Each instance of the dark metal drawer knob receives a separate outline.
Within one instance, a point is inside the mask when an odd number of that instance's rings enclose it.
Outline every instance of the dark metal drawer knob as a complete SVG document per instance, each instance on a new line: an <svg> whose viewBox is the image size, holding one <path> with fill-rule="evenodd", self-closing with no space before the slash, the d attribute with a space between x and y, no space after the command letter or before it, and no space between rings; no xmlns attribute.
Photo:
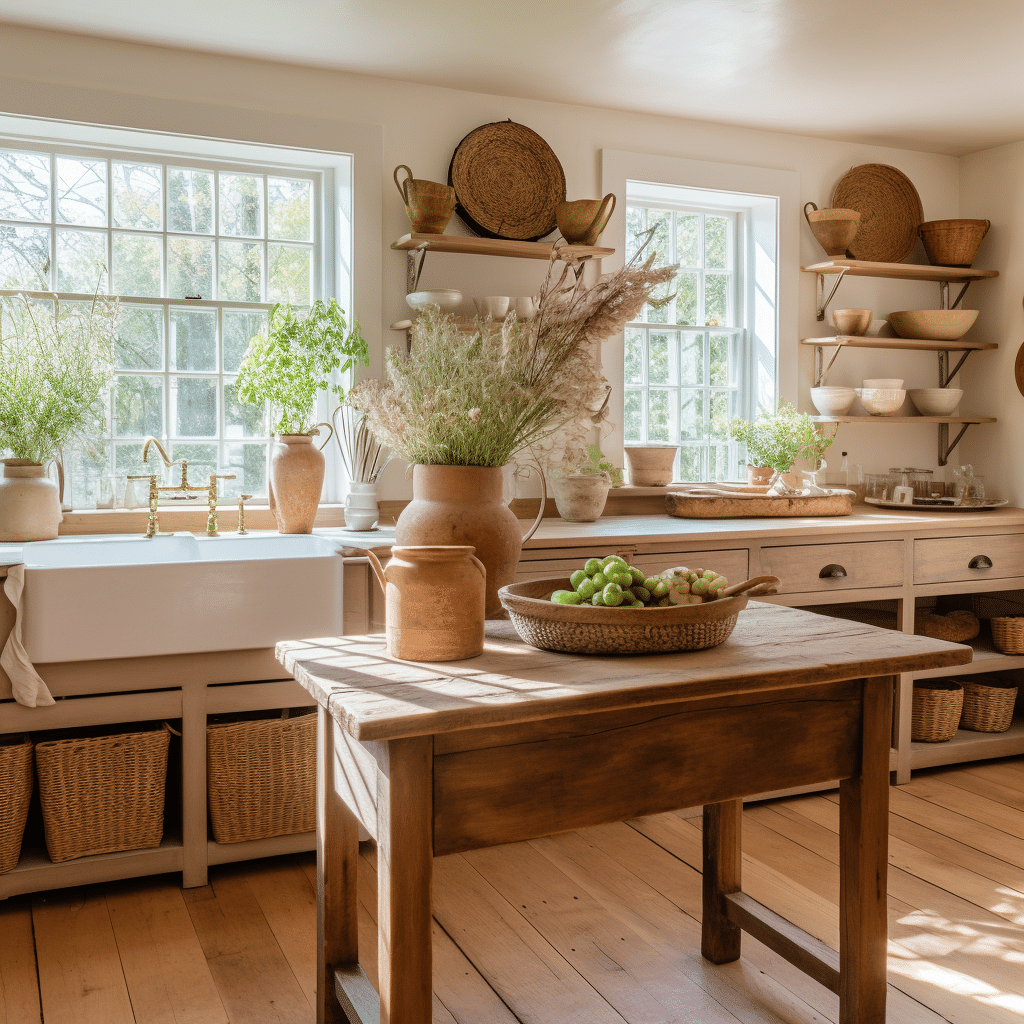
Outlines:
<svg viewBox="0 0 1024 1024"><path fill-rule="evenodd" d="M847 572L842 565L835 563L830 563L822 568L819 573L819 578L823 579L832 578L846 578Z"/></svg>
<svg viewBox="0 0 1024 1024"><path fill-rule="evenodd" d="M984 555L979 555L972 558L968 564L968 567L974 569L987 569L992 568L993 564L990 558Z"/></svg>

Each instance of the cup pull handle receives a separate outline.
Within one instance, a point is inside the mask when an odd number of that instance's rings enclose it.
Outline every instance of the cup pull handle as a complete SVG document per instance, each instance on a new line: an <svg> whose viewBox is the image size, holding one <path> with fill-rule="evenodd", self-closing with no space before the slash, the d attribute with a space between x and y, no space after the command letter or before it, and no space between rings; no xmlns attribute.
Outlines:
<svg viewBox="0 0 1024 1024"><path fill-rule="evenodd" d="M842 565L835 563L830 563L822 568L819 573L819 578L823 579L832 578L844 578L848 575L846 570Z"/></svg>
<svg viewBox="0 0 1024 1024"><path fill-rule="evenodd" d="M977 555L970 560L968 567L972 569L987 569L992 568L993 564L990 558L985 555Z"/></svg>

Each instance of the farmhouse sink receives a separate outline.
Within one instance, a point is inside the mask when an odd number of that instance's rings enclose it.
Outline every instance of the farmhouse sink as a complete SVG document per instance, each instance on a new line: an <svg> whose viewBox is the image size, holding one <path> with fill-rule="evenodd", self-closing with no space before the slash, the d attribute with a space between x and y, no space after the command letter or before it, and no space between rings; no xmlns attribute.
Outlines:
<svg viewBox="0 0 1024 1024"><path fill-rule="evenodd" d="M21 557L25 564L24 641L30 658L37 663L106 659L269 647L281 639L339 635L342 629L342 561L333 542L311 535L253 535L206 538L177 534L152 538L115 536L71 537L22 545Z"/></svg>

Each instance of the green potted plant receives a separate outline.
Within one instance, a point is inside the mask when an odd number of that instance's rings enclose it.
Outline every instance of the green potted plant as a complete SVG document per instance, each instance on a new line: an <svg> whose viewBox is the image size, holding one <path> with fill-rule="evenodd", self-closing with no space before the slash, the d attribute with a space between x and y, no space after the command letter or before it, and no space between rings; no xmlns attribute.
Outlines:
<svg viewBox="0 0 1024 1024"><path fill-rule="evenodd" d="M56 538L62 517L58 487L46 477L46 463L60 457L62 451L73 444L92 450L101 445L105 421L102 397L112 374L118 307L116 299L97 295L91 303L61 303L56 296L45 303L20 295L0 298L0 451L6 455L0 490L0 542L18 542Z"/></svg>
<svg viewBox="0 0 1024 1024"><path fill-rule="evenodd" d="M768 487L784 494L790 490L782 480L783 475L789 472L799 456L807 458L817 467L833 438L822 435L808 415L797 411L790 403L782 402L776 414L760 417L753 422L737 418L729 423L729 437L746 444L748 466L771 470Z"/></svg>
<svg viewBox="0 0 1024 1024"><path fill-rule="evenodd" d="M358 321L350 330L334 297L326 303L318 299L304 315L291 304L275 304L270 311L267 333L252 337L241 364L237 380L237 393L243 402L261 405L269 402L275 439L271 454L268 484L270 506L281 533L311 533L323 485L325 458L311 441L323 425L331 432L331 425L314 421L317 395L323 390L344 401L345 390L335 377L358 364L368 365L368 345L360 334Z"/></svg>
<svg viewBox="0 0 1024 1024"><path fill-rule="evenodd" d="M549 486L560 516L564 520L578 522L592 522L600 518L605 506L609 488L622 485L622 470L605 457L598 445L589 445L571 451L569 460L558 466L550 467Z"/></svg>

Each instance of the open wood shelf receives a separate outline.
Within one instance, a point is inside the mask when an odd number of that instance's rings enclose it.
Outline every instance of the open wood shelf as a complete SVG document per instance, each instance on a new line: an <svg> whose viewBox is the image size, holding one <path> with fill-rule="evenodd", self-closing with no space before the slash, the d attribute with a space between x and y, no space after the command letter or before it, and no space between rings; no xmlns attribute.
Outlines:
<svg viewBox="0 0 1024 1024"><path fill-rule="evenodd" d="M553 242L535 242L428 233L412 233L403 236L391 245L392 249L408 251L423 248L428 251L538 259L548 260L556 249L560 259L582 259L599 258L615 254L614 248L574 245L557 245Z"/></svg>
<svg viewBox="0 0 1024 1024"><path fill-rule="evenodd" d="M968 642L974 652L974 660L968 665L958 666L955 670L945 669L924 670L913 674L915 679L922 679L965 675L1017 669L1024 669L1024 655L1007 655L997 650L990 637L980 637Z"/></svg>
<svg viewBox="0 0 1024 1024"><path fill-rule="evenodd" d="M900 423L966 424L970 425L997 422L997 418L976 416L968 417L952 417L915 415L911 416L900 415L820 416L810 416L811 421L817 423Z"/></svg>
<svg viewBox="0 0 1024 1024"><path fill-rule="evenodd" d="M831 337L800 339L800 344L820 347L825 346L832 347L836 346L854 348L915 350L924 351L951 351L990 350L999 349L996 343L963 340L948 341L921 339L911 339L895 337L859 336L849 336L840 335Z"/></svg>
<svg viewBox="0 0 1024 1024"><path fill-rule="evenodd" d="M1001 733L984 733L960 729L950 741L935 743L911 742L910 763L912 769L959 763L966 761L1001 757L1024 753L1024 718L1015 717L1008 731Z"/></svg>
<svg viewBox="0 0 1024 1024"><path fill-rule="evenodd" d="M801 267L802 271L823 275L845 274L851 276L861 276L935 282L962 283L980 279L997 277L1000 272L967 268L878 262L839 258L833 258L829 260Z"/></svg>
<svg viewBox="0 0 1024 1024"><path fill-rule="evenodd" d="M316 849L316 832L312 831L241 842L221 844L211 840L208 844L208 863L212 865L314 850Z"/></svg>

